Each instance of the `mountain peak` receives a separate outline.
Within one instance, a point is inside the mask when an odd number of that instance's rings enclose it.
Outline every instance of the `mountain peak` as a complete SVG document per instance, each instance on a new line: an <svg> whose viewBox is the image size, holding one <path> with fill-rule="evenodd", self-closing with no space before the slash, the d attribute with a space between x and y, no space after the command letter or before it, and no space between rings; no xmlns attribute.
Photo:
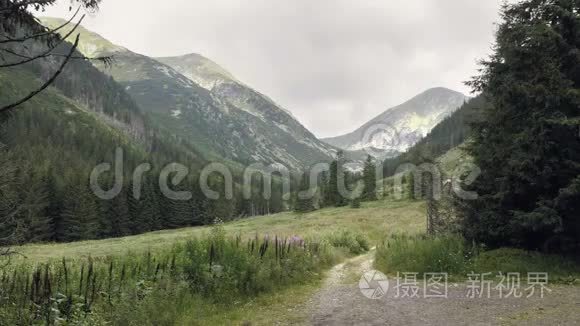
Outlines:
<svg viewBox="0 0 580 326"><path fill-rule="evenodd" d="M444 87L434 87L428 89L419 95L428 94L461 94L461 93L451 89Z"/></svg>
<svg viewBox="0 0 580 326"><path fill-rule="evenodd" d="M114 53L127 51L126 48L114 44L100 35L94 32L88 30L82 26L78 26L75 32L78 32L81 36L79 42L78 50L84 55L88 57L96 57L104 55L109 55ZM39 17L40 22L46 27L50 29L54 29L66 23L66 20L60 18L48 17ZM75 24L71 23L59 30L60 35L64 35L71 31Z"/></svg>
<svg viewBox="0 0 580 326"><path fill-rule="evenodd" d="M181 72L185 76L199 85L209 90L210 90L217 84L224 82L233 81L238 82L232 74L213 61L197 53L190 53L181 56L161 57L155 59Z"/></svg>
<svg viewBox="0 0 580 326"><path fill-rule="evenodd" d="M436 87L428 89L402 104L385 111L356 130L346 135L332 138L324 139L327 143L346 150L359 150L369 148L381 149L392 154L404 151L413 145L428 133L432 128L457 109L470 98L461 93L444 87ZM386 130L374 130L378 127ZM367 134L372 131L372 135Z"/></svg>

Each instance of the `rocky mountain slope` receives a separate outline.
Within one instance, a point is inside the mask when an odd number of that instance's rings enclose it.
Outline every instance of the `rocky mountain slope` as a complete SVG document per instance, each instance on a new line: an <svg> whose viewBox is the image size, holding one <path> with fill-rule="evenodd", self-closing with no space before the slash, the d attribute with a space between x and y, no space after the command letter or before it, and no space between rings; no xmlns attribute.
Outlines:
<svg viewBox="0 0 580 326"><path fill-rule="evenodd" d="M94 33L81 28L81 50L92 56L114 55L115 61L112 67L96 66L102 71L111 76L124 87L142 109L146 112L159 127L171 132L191 143L208 159L224 159L244 164L259 163L269 164L281 163L291 169L298 169L313 163L329 160L333 151L332 147L320 141L297 121L294 117L265 96L239 82L230 74L211 61L198 55L188 55L181 57L155 59L132 52L120 46L115 45ZM43 18L43 23L49 27L62 23L59 19Z"/></svg>
<svg viewBox="0 0 580 326"><path fill-rule="evenodd" d="M380 153L385 157L391 157L404 152L428 134L435 126L465 103L470 98L460 93L444 88L433 88L422 93L402 104L386 111L349 134L336 137L323 139L327 143L346 150L366 150L374 154Z"/></svg>

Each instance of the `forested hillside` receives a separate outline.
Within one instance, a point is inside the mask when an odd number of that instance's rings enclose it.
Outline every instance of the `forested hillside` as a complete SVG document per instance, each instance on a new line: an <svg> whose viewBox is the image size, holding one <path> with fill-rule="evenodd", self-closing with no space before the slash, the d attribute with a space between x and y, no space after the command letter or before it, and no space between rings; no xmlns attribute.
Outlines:
<svg viewBox="0 0 580 326"><path fill-rule="evenodd" d="M3 243L62 241L114 237L156 230L209 223L216 218L229 219L235 216L253 215L280 211L285 208L279 184L275 182L274 193L271 199L258 199L259 188L255 187L249 200L243 200L241 189L236 185L233 200L207 200L199 188L198 174L207 162L192 142L165 128L160 128L154 116L148 116L117 81L102 73L86 60L72 60L48 90L38 95L10 114L1 114L0 137L1 150L0 175L2 182L0 204ZM3 68L0 72L0 104L4 105L22 97L40 85L56 67L58 62L54 57L47 57L11 68ZM89 190L89 175L95 166L104 162L114 164L116 148L123 148L123 192L112 200L100 200ZM162 168L175 161L189 167L190 175L179 185L180 189L193 191L193 199L186 201L172 201L161 194L159 188L159 175ZM132 172L141 163L150 163L153 167L145 175L144 184L139 199L135 198L132 188ZM43 44L28 40L26 56L43 49ZM210 176L210 185L223 193L223 181L215 176ZM113 173L104 173L101 182L106 190L106 184L112 185ZM11 62L23 60L15 55L5 54L0 62ZM70 50L70 44L65 43L59 48L60 54ZM235 182L242 184L240 172L234 169Z"/></svg>
<svg viewBox="0 0 580 326"><path fill-rule="evenodd" d="M178 159L187 160L194 169L199 169L203 162L192 153L160 136L152 135L147 138L147 143L136 141L109 124L109 119L78 104L54 88L28 102L11 116L3 116L1 140L3 144L2 157L7 158L2 161L3 195L0 200L3 213L15 214L14 220L19 222L17 241L64 241L131 234L167 227L200 223L201 210L194 214L179 217L175 213L178 207L172 203L164 203L169 206L161 210L156 195L144 190L142 199L137 201L126 191L111 201L98 202L89 189L88 177L95 166L103 162L114 162L115 149L120 146L124 151L125 190L127 190L133 168L144 162L150 162L158 169L164 164ZM8 101L20 95L23 90L38 83L32 74L26 71L14 69L2 73L0 80L3 86L0 90L1 99ZM156 172L152 172L146 184L156 184L154 176ZM10 228L3 228L3 232L13 232L16 225Z"/></svg>

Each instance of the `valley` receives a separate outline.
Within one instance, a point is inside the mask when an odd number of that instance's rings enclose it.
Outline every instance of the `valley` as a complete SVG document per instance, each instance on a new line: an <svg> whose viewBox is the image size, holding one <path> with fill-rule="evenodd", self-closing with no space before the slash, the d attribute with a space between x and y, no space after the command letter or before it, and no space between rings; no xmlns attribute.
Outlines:
<svg viewBox="0 0 580 326"><path fill-rule="evenodd" d="M393 236L421 234L425 228L425 202L388 199L365 204L360 209L342 208L330 208L306 214L285 213L263 216L225 223L223 227L227 236L251 241L257 235L275 235L279 239L298 235L308 241L313 241L346 231L368 237L370 250L360 255L354 255L341 250L335 266L328 266L318 274L314 274L300 284L281 287L272 292L249 298L239 298L233 303L215 303L202 296L186 296L172 302L178 306L170 308L163 306L166 310L155 315L140 312L150 321L178 324L203 325L207 324L298 325L337 325L403 323L411 325L438 324L462 324L482 323L509 325L569 324L578 318L576 306L580 296L580 285L553 284L545 298L511 298L498 301L482 298L471 299L465 296L469 285L464 279L455 279L450 285L448 299L400 298L394 288L397 274L388 273L392 284L388 295L378 300L371 300L361 294L358 283L363 274L378 268L375 262L377 253L375 248L385 239ZM70 266L92 260L108 267L108 261L120 261L142 257L162 257L168 253L176 253L193 238L205 238L213 232L211 226L167 231L161 231L123 238L78 242L63 244L28 245L16 248L20 255L15 261L16 265L25 266L30 262L57 263L65 259ZM502 260L501 264L490 267L500 270L515 268L499 252L488 255ZM580 278L578 266L570 266L558 271ZM149 306L146 300L134 308L138 311ZM545 258L528 258L528 265ZM509 257L516 260L519 254L514 252ZM163 295L156 291L151 294L154 298ZM151 280L148 286L155 287L155 281ZM177 287L171 291L182 291Z"/></svg>
<svg viewBox="0 0 580 326"><path fill-rule="evenodd" d="M565 0L520 0L503 3L425 0L419 4L315 1L229 3L220 1L179 2L172 0L155 7L139 1L81 0L0 0L0 325L92 326L115 325L572 325L580 323L580 141L580 2Z"/></svg>

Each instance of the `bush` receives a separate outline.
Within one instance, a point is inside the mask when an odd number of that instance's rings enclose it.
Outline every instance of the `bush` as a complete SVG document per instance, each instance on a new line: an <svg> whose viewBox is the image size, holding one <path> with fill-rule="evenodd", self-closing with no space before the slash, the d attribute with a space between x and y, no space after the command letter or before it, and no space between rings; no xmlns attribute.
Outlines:
<svg viewBox="0 0 580 326"><path fill-rule="evenodd" d="M370 250L369 240L364 235L360 234L355 234L348 230L342 230L330 234L325 237L328 241L330 245L336 248L342 248L347 249L350 254L359 255Z"/></svg>

